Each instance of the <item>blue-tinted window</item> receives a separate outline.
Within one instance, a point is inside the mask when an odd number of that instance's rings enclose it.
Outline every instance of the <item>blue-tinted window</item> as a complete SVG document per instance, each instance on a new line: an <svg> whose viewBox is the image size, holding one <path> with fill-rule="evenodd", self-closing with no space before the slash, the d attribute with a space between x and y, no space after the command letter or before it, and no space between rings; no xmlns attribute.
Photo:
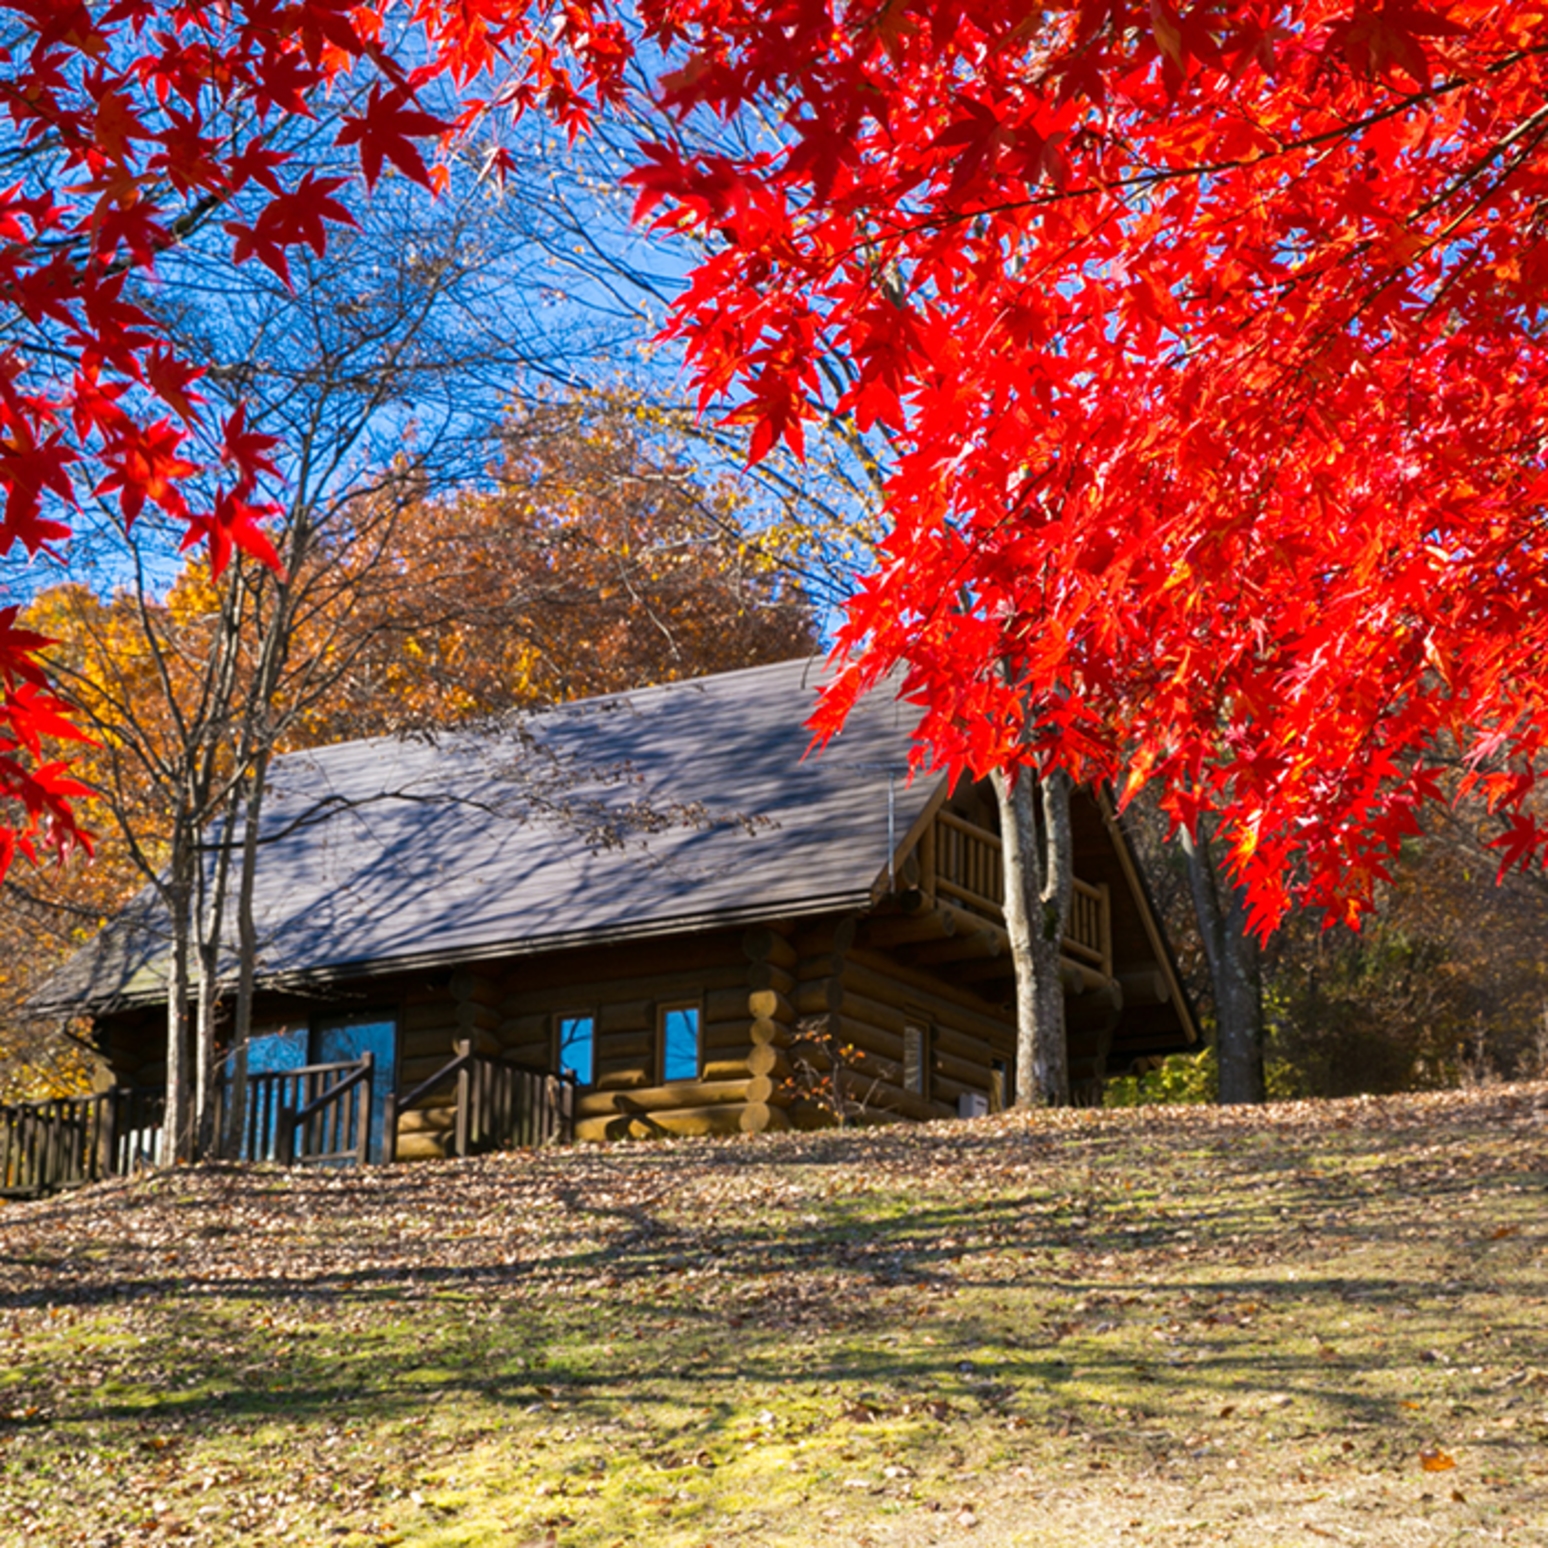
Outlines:
<svg viewBox="0 0 1548 1548"><path fill-rule="evenodd" d="M385 1017L361 1016L319 1023L312 1033L312 1059L319 1064L357 1062L367 1050L373 1054L369 1151L371 1159L378 1160L383 1153L386 1097L396 1086L396 1025L394 1020Z"/></svg>
<svg viewBox="0 0 1548 1548"><path fill-rule="evenodd" d="M595 1078L595 1029L593 1016L585 1015L560 1017L558 1061L561 1072L572 1072L578 1085L585 1086L592 1084Z"/></svg>
<svg viewBox="0 0 1548 1548"><path fill-rule="evenodd" d="M298 1029L264 1029L253 1033L247 1044L247 1072L252 1074L301 1068L307 1063L308 1043L308 1030L304 1026ZM227 1057L228 1074L235 1058L234 1054Z"/></svg>
<svg viewBox="0 0 1548 1548"><path fill-rule="evenodd" d="M662 1013L662 1080L666 1082L697 1079L700 1074L700 1022L698 1006L666 1008Z"/></svg>

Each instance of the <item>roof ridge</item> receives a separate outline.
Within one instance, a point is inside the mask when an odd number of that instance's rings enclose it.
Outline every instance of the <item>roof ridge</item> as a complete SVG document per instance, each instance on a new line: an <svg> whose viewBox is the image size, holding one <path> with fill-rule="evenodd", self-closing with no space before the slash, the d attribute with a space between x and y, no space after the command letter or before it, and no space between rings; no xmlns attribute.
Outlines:
<svg viewBox="0 0 1548 1548"><path fill-rule="evenodd" d="M810 669L814 691L824 673L827 655L815 653L736 669L563 700L530 709L513 709L483 722L474 721L339 740L293 749L277 756L276 762L305 757L310 760L347 749L385 744L433 746L447 738L488 736L507 726L571 715L580 710L643 698L657 699L715 684L790 671L799 666Z"/></svg>

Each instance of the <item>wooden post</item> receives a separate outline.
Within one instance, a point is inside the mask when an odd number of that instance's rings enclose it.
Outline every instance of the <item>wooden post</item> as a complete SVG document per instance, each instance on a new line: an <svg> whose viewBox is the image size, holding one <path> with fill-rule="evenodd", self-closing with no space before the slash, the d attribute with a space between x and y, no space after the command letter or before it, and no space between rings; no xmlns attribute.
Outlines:
<svg viewBox="0 0 1548 1548"><path fill-rule="evenodd" d="M454 1144L454 1152L459 1157L466 1157L469 1153L470 1106L472 1097L472 1071L467 1063L458 1072ZM454 1045L459 1058L471 1059L472 1039L461 1039Z"/></svg>
<svg viewBox="0 0 1548 1548"><path fill-rule="evenodd" d="M119 1102L117 1088L111 1088L102 1094L102 1113L98 1133L98 1175L105 1178L116 1174L117 1123Z"/></svg>
<svg viewBox="0 0 1548 1548"><path fill-rule="evenodd" d="M63 1103L57 1100L50 1104L47 1121L47 1139L43 1171L40 1181L42 1187L46 1188L59 1182L64 1172L63 1155L65 1137L62 1108Z"/></svg>
<svg viewBox="0 0 1548 1548"><path fill-rule="evenodd" d="M300 1153L303 1160L309 1155L319 1154L325 1147L325 1113L314 1112L312 1117L308 1119L305 1131L300 1135ZM296 1098L298 1105L298 1112L314 1105L324 1089L323 1084L326 1077L318 1073L307 1074L300 1083Z"/></svg>
<svg viewBox="0 0 1548 1548"><path fill-rule="evenodd" d="M370 1120L373 1103L374 1057L371 1051L367 1050L362 1053L364 1078L356 1089L357 1105L356 1164L362 1166L368 1163L369 1156Z"/></svg>
<svg viewBox="0 0 1548 1548"><path fill-rule="evenodd" d="M1111 901L1110 888L1107 883L1100 883L1098 889L1100 893L1100 911L1099 934L1102 963L1102 970L1104 977L1111 979L1114 973L1111 919Z"/></svg>
<svg viewBox="0 0 1548 1548"><path fill-rule="evenodd" d="M95 1153L94 1139L97 1104L94 1097L81 1097L75 1102L76 1114L72 1144L72 1160L74 1176L81 1183L92 1181L92 1159Z"/></svg>
<svg viewBox="0 0 1548 1548"><path fill-rule="evenodd" d="M389 1090L386 1094L384 1101L383 1136L382 1151L380 1160L381 1164L393 1164L397 1158L397 1099L395 1091Z"/></svg>
<svg viewBox="0 0 1548 1548"><path fill-rule="evenodd" d="M275 1129L275 1158L279 1165L289 1167L294 1164L296 1116L297 1109L282 1103L277 1109Z"/></svg>

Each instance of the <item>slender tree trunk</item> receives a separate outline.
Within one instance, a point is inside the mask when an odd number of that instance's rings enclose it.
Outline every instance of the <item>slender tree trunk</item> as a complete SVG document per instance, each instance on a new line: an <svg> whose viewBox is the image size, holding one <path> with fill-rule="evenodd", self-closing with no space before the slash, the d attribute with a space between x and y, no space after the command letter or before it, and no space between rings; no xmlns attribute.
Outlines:
<svg viewBox="0 0 1548 1548"><path fill-rule="evenodd" d="M219 826L221 837L214 851L212 871L207 872L202 859L197 872L198 884L197 991L196 996L195 1045L194 1138L196 1160L216 1154L217 1027L220 1002L220 971L233 845L226 836L235 826L239 794L234 788L230 806Z"/></svg>
<svg viewBox="0 0 1548 1548"><path fill-rule="evenodd" d="M1217 1020L1217 1055L1219 1067L1219 1102L1226 1104L1261 1103L1265 1097L1263 1054L1264 1031L1262 998L1261 947L1249 930L1244 892L1221 872L1208 819L1201 819L1196 839L1183 834L1190 883L1213 986Z"/></svg>
<svg viewBox="0 0 1548 1548"><path fill-rule="evenodd" d="M238 972L234 1009L232 1043L235 1054L228 1108L228 1125L224 1145L225 1153L234 1160L240 1156L246 1107L247 1046L250 1038L256 971L257 943L253 904L259 832L269 754L265 749L256 756L247 784L241 860L237 891L237 926Z"/></svg>
<svg viewBox="0 0 1548 1548"><path fill-rule="evenodd" d="M161 1163L172 1164L190 1159L192 1149L189 1026L189 971L191 888L188 868L186 832L175 831L167 897L171 926L171 969L168 990L167 1059L164 1126Z"/></svg>
<svg viewBox="0 0 1548 1548"><path fill-rule="evenodd" d="M1060 946L1067 927L1073 878L1069 777L1060 770L1039 781L1025 768L1012 775L996 770L993 783L999 807L1005 883L1005 918L1016 979L1017 1025L1016 1104L1068 1106L1070 1097Z"/></svg>

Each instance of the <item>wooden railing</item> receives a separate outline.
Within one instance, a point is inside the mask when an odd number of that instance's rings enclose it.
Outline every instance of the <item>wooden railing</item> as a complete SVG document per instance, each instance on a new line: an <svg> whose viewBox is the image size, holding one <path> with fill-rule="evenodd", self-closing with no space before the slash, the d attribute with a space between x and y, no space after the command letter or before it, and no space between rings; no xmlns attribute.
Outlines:
<svg viewBox="0 0 1548 1548"><path fill-rule="evenodd" d="M453 1154L462 1157L494 1149L570 1142L574 1136L575 1076L558 1075L500 1057L475 1052L469 1039L457 1042L455 1057L420 1084L397 1099L388 1098L383 1160L395 1159L397 1116L452 1080L456 1082Z"/></svg>
<svg viewBox="0 0 1548 1548"><path fill-rule="evenodd" d="M1069 918L1061 946L1065 955L1084 961L1097 968L1107 977L1112 977L1111 917L1109 891L1106 885L1093 885L1076 878L1073 882Z"/></svg>
<svg viewBox="0 0 1548 1548"><path fill-rule="evenodd" d="M998 835L948 811L937 814L934 826L934 872L936 892L964 904L973 911L998 920L1002 912L1004 889L1002 852Z"/></svg>
<svg viewBox="0 0 1548 1548"><path fill-rule="evenodd" d="M275 1160L285 1165L354 1162L364 1165L369 1158L370 1124L374 1070L373 1056L368 1051L358 1060L305 1066L286 1070L249 1072L242 1082L223 1081L218 1088L216 1133L226 1133L226 1108L235 1085L242 1108L241 1120L232 1136L231 1158L248 1161Z"/></svg>
<svg viewBox="0 0 1548 1548"><path fill-rule="evenodd" d="M370 1158L370 1129L374 1056L366 1050L357 1065L314 1066L312 1093L305 1105L298 1108L280 1107L276 1136L276 1158L281 1164L353 1162L364 1166Z"/></svg>
<svg viewBox="0 0 1548 1548"><path fill-rule="evenodd" d="M164 1104L161 1093L130 1088L117 1088L96 1094L0 1106L0 1197L33 1197L157 1164L161 1154Z"/></svg>
<svg viewBox="0 0 1548 1548"><path fill-rule="evenodd" d="M938 813L922 844L921 880L925 890L999 924L1003 918L1004 882L1003 857L999 835L945 809ZM1063 954L1112 976L1110 897L1106 885L1094 885L1076 878L1073 883L1070 914L1062 946Z"/></svg>

